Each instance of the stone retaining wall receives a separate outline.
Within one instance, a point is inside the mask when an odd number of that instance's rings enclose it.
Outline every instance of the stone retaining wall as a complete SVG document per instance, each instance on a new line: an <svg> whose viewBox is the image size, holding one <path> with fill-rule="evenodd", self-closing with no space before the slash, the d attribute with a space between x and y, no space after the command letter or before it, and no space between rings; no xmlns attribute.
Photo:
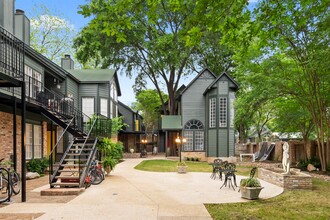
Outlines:
<svg viewBox="0 0 330 220"><path fill-rule="evenodd" d="M291 172L294 174L289 175L285 175L269 170L261 168L258 168L258 178L262 179L263 180L274 184L289 190L294 189L312 189L312 177L309 175L301 172L295 169L295 171Z"/></svg>

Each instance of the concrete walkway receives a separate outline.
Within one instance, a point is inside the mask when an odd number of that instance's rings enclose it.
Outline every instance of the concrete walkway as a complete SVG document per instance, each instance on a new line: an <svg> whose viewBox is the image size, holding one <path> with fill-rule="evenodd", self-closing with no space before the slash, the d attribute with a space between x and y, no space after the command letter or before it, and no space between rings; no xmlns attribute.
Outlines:
<svg viewBox="0 0 330 220"><path fill-rule="evenodd" d="M125 161L117 165L114 171L99 185L92 186L83 193L67 203L15 203L7 206L0 209L0 213L46 213L37 219L43 220L72 219L86 220L95 219L158 219L162 220L171 219L192 219L201 220L212 219L203 204L208 203L221 203L248 202L240 197L240 193L231 188L225 187L219 189L222 184L221 180L214 180L210 178L210 173L194 173L180 174L172 172L165 173L149 172L135 170L134 167L144 159L126 159ZM261 192L260 198L265 199L276 196L283 192L283 188L261 181L264 188ZM241 178L239 175L237 180L238 184Z"/></svg>

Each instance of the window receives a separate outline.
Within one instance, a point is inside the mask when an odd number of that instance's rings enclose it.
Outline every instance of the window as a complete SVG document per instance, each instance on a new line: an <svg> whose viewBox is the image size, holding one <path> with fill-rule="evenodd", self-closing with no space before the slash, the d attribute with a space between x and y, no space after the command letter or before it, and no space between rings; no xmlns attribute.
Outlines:
<svg viewBox="0 0 330 220"><path fill-rule="evenodd" d="M227 127L227 98L225 97L220 97L219 100L219 127Z"/></svg>
<svg viewBox="0 0 330 220"><path fill-rule="evenodd" d="M215 128L216 126L216 98L211 98L209 101L209 127L211 128Z"/></svg>
<svg viewBox="0 0 330 220"><path fill-rule="evenodd" d="M86 98L82 98L82 112L88 116L89 117L91 117L94 113L95 112L94 109L94 98L88 98L84 97ZM85 121L88 119L84 118L84 122Z"/></svg>
<svg viewBox="0 0 330 220"><path fill-rule="evenodd" d="M101 98L100 101L100 114L102 114L104 116L108 117L108 99L104 98Z"/></svg>
<svg viewBox="0 0 330 220"><path fill-rule="evenodd" d="M42 127L41 125L26 123L26 159L42 158Z"/></svg>
<svg viewBox="0 0 330 220"><path fill-rule="evenodd" d="M113 101L110 101L110 118L114 118L113 113Z"/></svg>
<svg viewBox="0 0 330 220"><path fill-rule="evenodd" d="M113 100L116 101L118 100L117 93L116 85L114 81L113 81L110 86L110 95Z"/></svg>
<svg viewBox="0 0 330 220"><path fill-rule="evenodd" d="M201 121L194 119L192 119L187 122L184 127L183 135L186 139L187 140L185 144L183 144L183 151L204 151L204 127Z"/></svg>
<svg viewBox="0 0 330 220"><path fill-rule="evenodd" d="M26 95L29 97L36 98L37 96L37 92L41 91L41 73L40 73L37 71L26 65L25 66L25 73L26 91Z"/></svg>

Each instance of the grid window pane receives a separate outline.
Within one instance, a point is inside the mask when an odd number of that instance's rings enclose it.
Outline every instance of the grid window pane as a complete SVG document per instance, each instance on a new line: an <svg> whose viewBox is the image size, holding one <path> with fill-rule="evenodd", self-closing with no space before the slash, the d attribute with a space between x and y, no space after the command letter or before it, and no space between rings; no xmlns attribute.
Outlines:
<svg viewBox="0 0 330 220"><path fill-rule="evenodd" d="M219 127L227 127L227 99L226 97L223 97L219 98Z"/></svg>
<svg viewBox="0 0 330 220"><path fill-rule="evenodd" d="M214 128L216 125L216 98L211 98L209 101L209 126L210 128Z"/></svg>
<svg viewBox="0 0 330 220"><path fill-rule="evenodd" d="M183 144L183 151L193 151L193 131L184 131L184 137L186 138L186 142L187 143Z"/></svg>
<svg viewBox="0 0 330 220"><path fill-rule="evenodd" d="M34 135L34 158L41 158L42 156L42 126L40 125L34 125L34 131L33 129Z"/></svg>
<svg viewBox="0 0 330 220"><path fill-rule="evenodd" d="M32 159L33 147L33 139L32 124L30 124L26 123L26 159Z"/></svg>
<svg viewBox="0 0 330 220"><path fill-rule="evenodd" d="M195 131L195 150L198 151L203 151L204 149L204 131Z"/></svg>

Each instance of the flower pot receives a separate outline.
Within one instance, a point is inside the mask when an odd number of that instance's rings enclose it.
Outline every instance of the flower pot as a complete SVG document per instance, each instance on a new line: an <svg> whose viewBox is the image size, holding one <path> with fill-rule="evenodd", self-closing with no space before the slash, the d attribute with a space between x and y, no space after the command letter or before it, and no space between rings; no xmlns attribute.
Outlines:
<svg viewBox="0 0 330 220"><path fill-rule="evenodd" d="M130 150L131 155L132 154L134 153L134 149L132 147Z"/></svg>
<svg viewBox="0 0 330 220"><path fill-rule="evenodd" d="M187 172L187 170L188 166L177 166L177 172L182 174Z"/></svg>
<svg viewBox="0 0 330 220"><path fill-rule="evenodd" d="M108 166L104 168L105 171L107 176L110 175L111 170L112 170L110 166Z"/></svg>
<svg viewBox="0 0 330 220"><path fill-rule="evenodd" d="M241 197L247 199L251 200L258 199L260 193L263 188L264 187L240 187L241 195Z"/></svg>

